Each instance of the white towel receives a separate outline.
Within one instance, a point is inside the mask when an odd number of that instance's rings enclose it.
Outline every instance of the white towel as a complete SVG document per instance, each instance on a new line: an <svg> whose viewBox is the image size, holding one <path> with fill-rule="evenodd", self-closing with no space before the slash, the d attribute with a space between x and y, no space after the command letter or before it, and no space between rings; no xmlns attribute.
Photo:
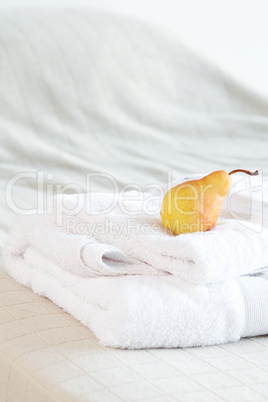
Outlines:
<svg viewBox="0 0 268 402"><path fill-rule="evenodd" d="M237 280L200 286L188 283L172 276L122 275L115 277L100 277L86 278L61 268L33 247L29 246L24 250L19 246L25 245L22 232L14 228L13 235L4 249L4 261L6 269L15 280L31 289L38 294L49 298L94 331L101 343L107 346L122 348L183 347L212 345L236 341L245 336L259 335L268 333L268 280L265 281L258 277L241 277Z"/></svg>
<svg viewBox="0 0 268 402"><path fill-rule="evenodd" d="M60 195L53 198L49 207L48 219L61 230L66 233L78 235L82 233L97 241L117 248L118 261L129 262L126 270L118 269L118 273L156 273L169 274L198 285L223 281L229 279L235 278L253 271L268 264L268 231L263 225L260 205L262 201L256 197L254 203L257 207L252 210L250 220L245 212L248 202L252 202L251 198L244 196L241 203L241 195L238 193L242 214L238 215L237 210L231 211L227 204L223 210L223 216L211 231L188 234L176 236L162 226L159 212L162 198L153 193L139 194L132 191L123 195L116 195L101 193L96 193L73 195ZM86 254L91 255L87 246L84 253L84 261L87 265Z"/></svg>
<svg viewBox="0 0 268 402"><path fill-rule="evenodd" d="M29 247L22 257L6 254L4 260L6 269L13 278L20 283L29 287L39 295L47 297L70 313L85 325L92 329L102 344L113 347L133 349L137 348L180 347L210 345L236 341L240 338L245 325L243 296L238 285L233 281L223 284L218 283L208 286L196 286L167 275L163 277L146 275L109 277L85 278L63 270L33 248Z"/></svg>
<svg viewBox="0 0 268 402"><path fill-rule="evenodd" d="M111 196L102 194L57 196L53 198L48 212L20 218L16 227L11 231L9 239L4 249L4 264L10 275L20 283L49 298L92 329L103 344L120 348L182 347L218 344L237 340L241 337L265 333L268 329L267 309L258 310L262 320L257 324L252 304L256 305L255 290L257 285L261 287L262 301L261 306L267 305L268 293L267 282L256 285L256 278L243 276L238 279L231 279L252 272L258 274L260 268L267 264L267 231L254 221L247 225L232 218L221 220L211 232L175 236L161 226L158 214L161 198L149 193L145 194L138 201L135 193L128 193L129 199L124 198L124 206L127 211L122 211L122 201L108 212ZM144 213L144 205L149 199L152 212ZM250 290L249 280L255 280L254 292Z"/></svg>

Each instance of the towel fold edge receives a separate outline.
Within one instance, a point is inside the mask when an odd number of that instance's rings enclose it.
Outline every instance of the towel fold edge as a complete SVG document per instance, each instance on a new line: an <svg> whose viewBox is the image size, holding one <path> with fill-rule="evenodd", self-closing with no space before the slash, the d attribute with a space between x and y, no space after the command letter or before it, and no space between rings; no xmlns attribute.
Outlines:
<svg viewBox="0 0 268 402"><path fill-rule="evenodd" d="M243 276L237 279L237 283L239 284L242 294L244 298L245 308L245 324L241 336L242 337L260 336L268 333L268 280L261 276Z"/></svg>

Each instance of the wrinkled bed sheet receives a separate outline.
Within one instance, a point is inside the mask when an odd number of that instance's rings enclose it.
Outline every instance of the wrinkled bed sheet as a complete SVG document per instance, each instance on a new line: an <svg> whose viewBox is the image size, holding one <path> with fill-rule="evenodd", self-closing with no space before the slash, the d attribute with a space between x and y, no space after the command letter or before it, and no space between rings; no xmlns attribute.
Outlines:
<svg viewBox="0 0 268 402"><path fill-rule="evenodd" d="M208 64L183 45L178 38L143 23L90 10L31 11L1 12L1 51L0 130L1 140L0 157L1 165L0 186L2 195L9 180L10 185L8 193L12 195L11 209L26 209L43 206L37 196L43 189L49 191L51 185L64 185L74 183L84 190L92 189L112 191L115 183L121 188L128 184L144 185L166 182L170 173L174 180L178 175L238 168L259 169L268 174L268 146L267 142L268 122L268 101L240 86L218 68ZM14 220L13 212L7 207L5 197L1 197L0 227L2 241ZM87 174L102 173L112 175L107 178L97 175L90 178L91 187L87 182ZM10 180L14 175L24 172L23 177L15 177L10 184Z"/></svg>

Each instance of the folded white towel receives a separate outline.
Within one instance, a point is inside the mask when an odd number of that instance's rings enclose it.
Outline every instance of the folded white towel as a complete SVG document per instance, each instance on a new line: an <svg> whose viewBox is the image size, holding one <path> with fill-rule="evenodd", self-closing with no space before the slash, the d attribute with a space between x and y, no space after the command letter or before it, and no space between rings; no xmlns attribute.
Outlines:
<svg viewBox="0 0 268 402"><path fill-rule="evenodd" d="M268 265L268 230L263 227L258 216L261 210L255 211L253 220L233 219L230 213L228 219L221 218L211 231L176 236L162 226L159 210L161 203L161 197L151 193L139 194L132 192L118 197L114 206L114 195L102 193L97 193L74 195L61 195L54 197L50 206L48 218L65 233L79 235L81 232L97 241L117 248L117 255L118 261L126 262L130 264L126 273L138 273L136 272L171 274L186 281L200 285L235 278L243 274L249 273L263 266ZM225 206L224 212L226 216L229 210ZM120 260L120 255L125 257Z"/></svg>
<svg viewBox="0 0 268 402"><path fill-rule="evenodd" d="M245 309L245 325L241 335L243 337L263 335L268 333L268 267L265 267L254 273L254 274L242 276L236 280L239 285L240 285L244 299Z"/></svg>
<svg viewBox="0 0 268 402"><path fill-rule="evenodd" d="M261 335L268 332L268 281L258 277L241 277L237 280L233 280L201 286L188 283L172 276L122 275L115 277L99 277L87 278L73 273L57 265L48 257L47 250L40 251L31 245L25 243L25 233L16 227L4 250L4 263L8 272L16 281L30 288L39 295L47 297L70 313L85 325L92 329L101 342L107 346L132 349L154 347L185 347L211 345L237 341L243 336ZM61 257L68 267L70 249L67 247ZM75 243L72 239L68 245L71 249ZM35 218L27 223L35 224ZM76 264L80 258L78 252Z"/></svg>
<svg viewBox="0 0 268 402"><path fill-rule="evenodd" d="M240 337L245 325L243 296L238 285L233 281L205 286L197 286L170 276L139 275L135 276L124 275L115 277L86 278L60 268L42 253L29 245L23 252L19 245L25 244L22 231L20 234L13 231L13 235L17 236L16 243L9 242L5 249L4 261L6 269L13 278L20 283L31 288L37 294L47 297L70 313L85 325L91 328L102 343L109 346L123 348L172 347L182 347L214 344L237 341Z"/></svg>
<svg viewBox="0 0 268 402"><path fill-rule="evenodd" d="M60 267L63 271L69 271L78 275L89 277L101 276L105 275L110 276L127 274L163 275L166 273L148 265L135 263L116 247L112 245L98 242L95 238L86 235L66 234L64 227L58 227L50 220L46 214L40 212L36 215L20 217L15 227L11 230L9 238L4 249L4 253L11 256L24 258L29 249L34 250L47 259Z"/></svg>
<svg viewBox="0 0 268 402"><path fill-rule="evenodd" d="M181 347L218 344L237 340L241 337L267 333L267 318L268 281L244 276L236 280L232 279L250 272L258 274L260 268L267 264L267 230L254 223L247 225L233 219L222 219L211 232L176 236L162 227L158 214L161 198L148 193L138 200L135 193L129 193L129 200L120 198L112 211L108 208L112 200L111 196L102 194L57 196L53 198L48 213L21 217L13 230L4 249L4 264L10 275L20 283L49 298L92 329L103 344L120 348ZM254 295L260 291L261 303ZM260 320L256 321L254 310L258 312ZM144 212L144 204L151 212ZM126 210L122 212L122 204Z"/></svg>

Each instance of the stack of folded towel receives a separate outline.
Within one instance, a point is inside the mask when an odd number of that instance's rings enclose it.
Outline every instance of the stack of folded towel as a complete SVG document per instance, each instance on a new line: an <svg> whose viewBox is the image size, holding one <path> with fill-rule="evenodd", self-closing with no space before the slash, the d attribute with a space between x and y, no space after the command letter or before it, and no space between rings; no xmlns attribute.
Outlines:
<svg viewBox="0 0 268 402"><path fill-rule="evenodd" d="M162 196L152 192L143 193L131 192L119 194L91 193L87 194L59 195L53 197L47 211L41 211L35 215L20 217L16 226L11 232L4 250L4 261L6 269L15 280L41 295L49 298L93 330L103 344L122 348L183 347L219 344L237 340L241 337L268 333L268 267L268 232L262 214L263 200L258 192L246 194L232 190L228 199L233 196L233 209L225 202L221 217L212 231L176 236L162 226L159 212ZM250 215L245 212L251 204ZM235 209L237 199L240 212Z"/></svg>

